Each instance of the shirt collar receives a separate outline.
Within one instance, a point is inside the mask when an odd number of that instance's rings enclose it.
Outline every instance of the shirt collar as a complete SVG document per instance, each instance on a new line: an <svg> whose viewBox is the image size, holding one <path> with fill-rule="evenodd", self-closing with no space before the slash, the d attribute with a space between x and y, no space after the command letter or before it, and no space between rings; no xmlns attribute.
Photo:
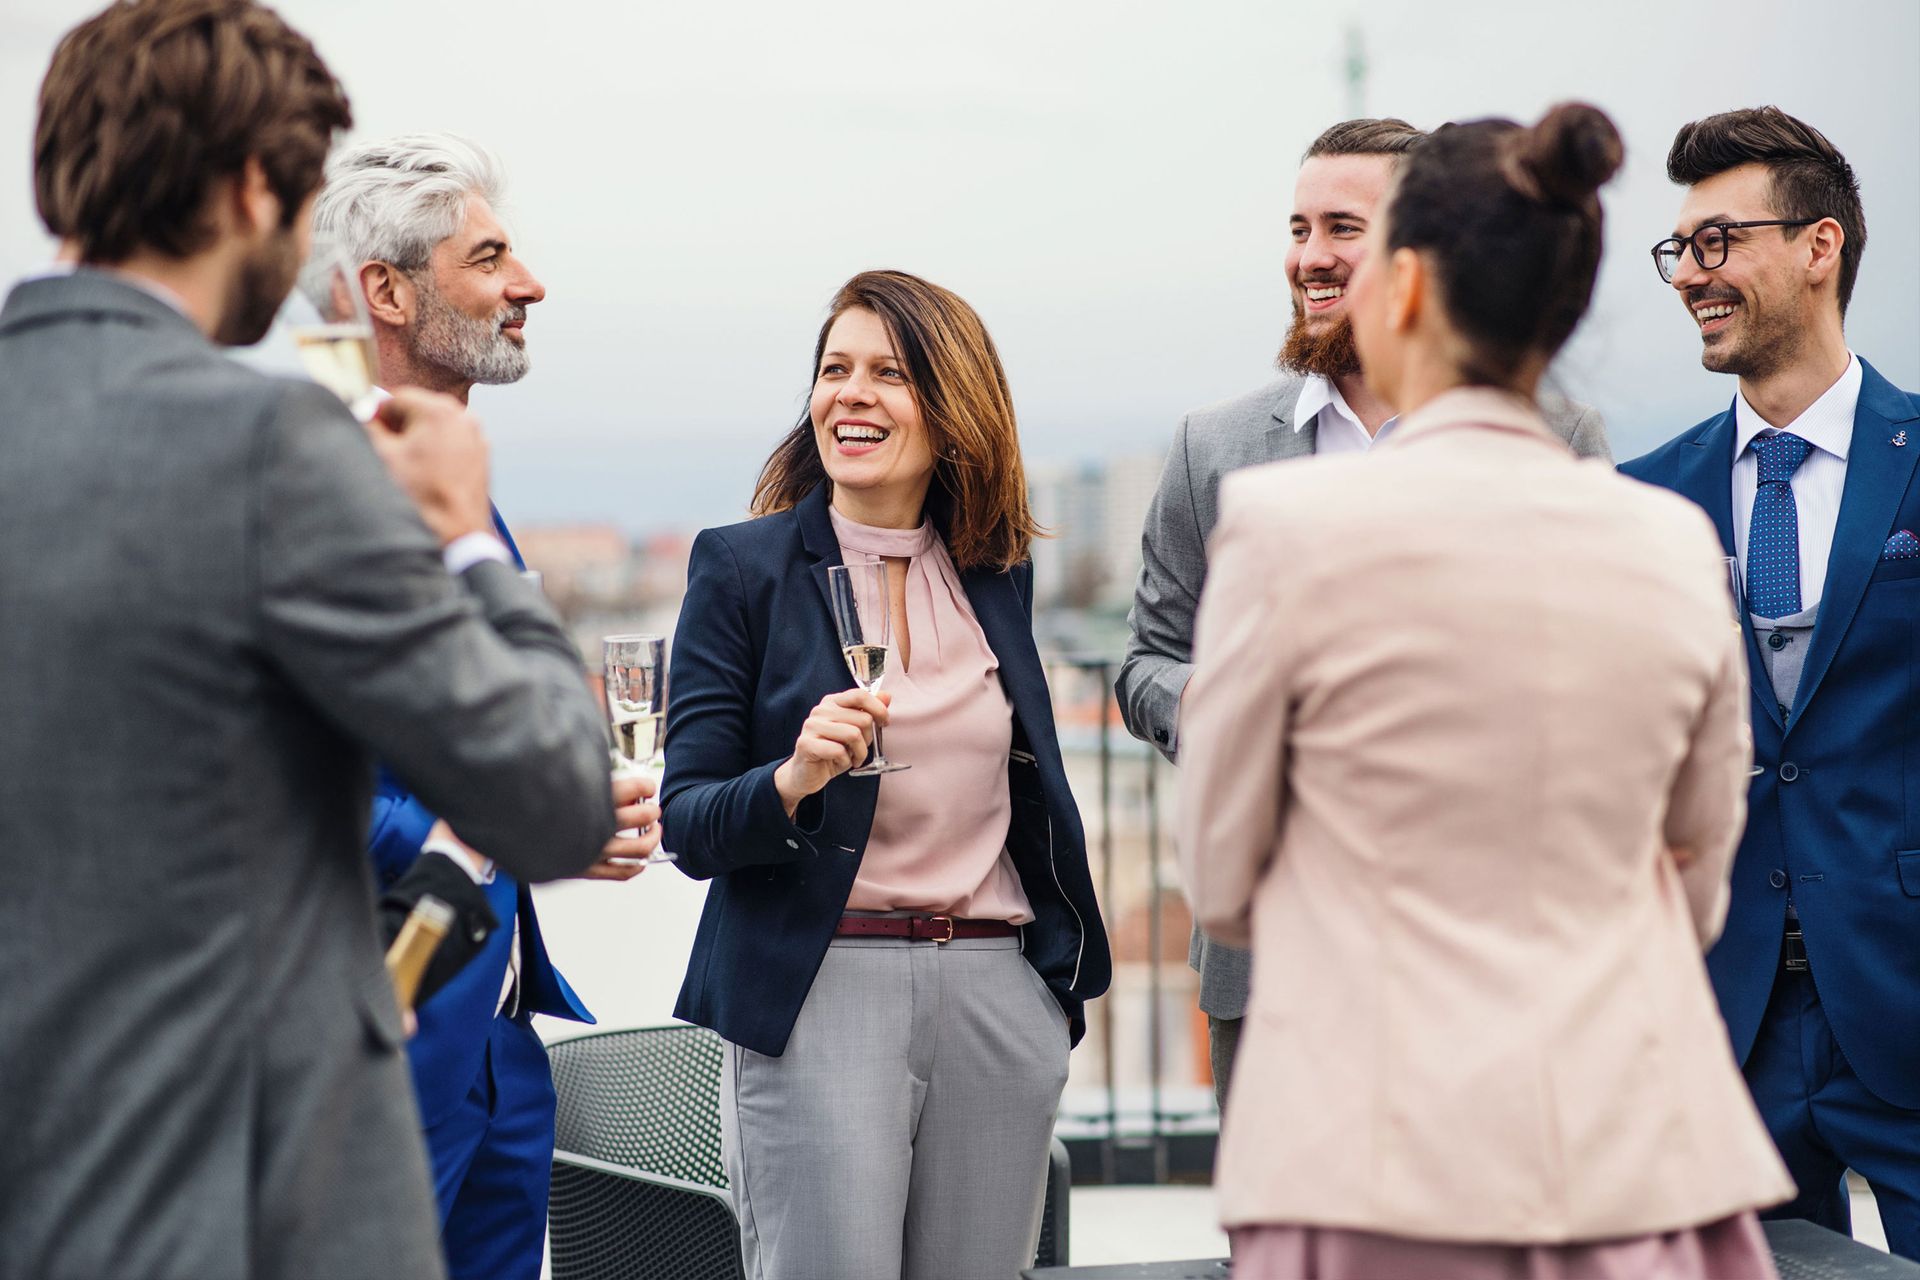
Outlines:
<svg viewBox="0 0 1920 1280"><path fill-rule="evenodd" d="M1462 386L1442 392L1404 416L1395 436L1395 444L1403 444L1442 429L1463 425L1502 428L1535 435L1545 440L1555 440L1532 400L1512 392L1490 387Z"/></svg>
<svg viewBox="0 0 1920 1280"><path fill-rule="evenodd" d="M1794 421L1779 429L1801 437L1814 446L1843 460L1847 459L1864 375L1861 362L1850 353L1849 364L1840 377ZM1736 460L1746 451L1755 437L1776 429L1750 406L1743 394L1737 391L1735 403L1736 429L1734 456Z"/></svg>
<svg viewBox="0 0 1920 1280"><path fill-rule="evenodd" d="M1297 433L1329 409L1371 444L1378 444L1396 429L1399 419L1397 415L1386 420L1377 432L1369 432L1347 403L1336 385L1323 375L1306 375L1293 415L1292 429Z"/></svg>
<svg viewBox="0 0 1920 1280"><path fill-rule="evenodd" d="M1302 388L1294 409L1292 427L1296 433L1309 423L1314 422L1323 409L1333 403L1334 388L1330 380L1321 375L1313 374L1304 376Z"/></svg>

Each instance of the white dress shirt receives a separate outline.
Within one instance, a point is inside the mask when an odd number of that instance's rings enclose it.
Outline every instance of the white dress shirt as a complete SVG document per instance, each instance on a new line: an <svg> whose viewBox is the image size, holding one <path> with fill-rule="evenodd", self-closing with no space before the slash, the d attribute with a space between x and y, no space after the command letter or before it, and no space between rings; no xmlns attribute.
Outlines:
<svg viewBox="0 0 1920 1280"><path fill-rule="evenodd" d="M1808 441L1813 447L1791 479L1798 523L1801 600L1803 610L1815 607L1821 600L1846 477L1847 461L1863 375L1860 361L1853 357L1838 380L1791 423L1778 429L1761 417L1738 392L1735 403L1736 428L1731 478L1735 549L1744 577L1750 521L1757 488L1758 459L1748 446L1755 437L1787 431Z"/></svg>
<svg viewBox="0 0 1920 1280"><path fill-rule="evenodd" d="M1293 428L1297 433L1309 423L1318 422L1314 451L1316 456L1363 453L1388 436L1398 422L1397 416L1384 421L1377 434L1370 434L1331 380L1319 375L1307 375L1293 414Z"/></svg>

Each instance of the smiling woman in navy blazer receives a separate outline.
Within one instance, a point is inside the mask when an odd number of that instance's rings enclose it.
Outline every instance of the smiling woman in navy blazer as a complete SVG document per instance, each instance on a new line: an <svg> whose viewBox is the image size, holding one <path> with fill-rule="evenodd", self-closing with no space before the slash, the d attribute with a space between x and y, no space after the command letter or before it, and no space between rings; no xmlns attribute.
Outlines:
<svg viewBox="0 0 1920 1280"><path fill-rule="evenodd" d="M699 535L673 650L663 818L682 871L712 881L676 1012L729 1041L722 1102L727 1159L749 1276L893 1280L1016 1274L1033 1257L1052 1121L1087 999L1105 991L1111 963L1031 627L1030 518L1010 396L996 351L976 313L955 294L901 272L865 272L839 290L819 337L809 409L765 464L750 521ZM828 567L876 558L888 564L894 639L884 695L853 689L829 609ZM911 769L875 777L847 776L871 751L876 724L888 727L888 755Z"/></svg>

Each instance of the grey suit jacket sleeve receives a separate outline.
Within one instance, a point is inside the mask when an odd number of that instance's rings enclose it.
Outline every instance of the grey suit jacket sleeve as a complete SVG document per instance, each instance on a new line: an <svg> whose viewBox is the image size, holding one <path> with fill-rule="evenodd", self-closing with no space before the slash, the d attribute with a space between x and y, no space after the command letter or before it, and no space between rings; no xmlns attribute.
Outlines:
<svg viewBox="0 0 1920 1280"><path fill-rule="evenodd" d="M1570 442L1573 452L1580 457L1597 458L1609 462L1613 460L1602 416L1598 410L1590 406L1583 406L1583 411L1575 423Z"/></svg>
<svg viewBox="0 0 1920 1280"><path fill-rule="evenodd" d="M285 677L348 736L365 744L472 845L524 880L545 880L576 873L595 861L613 826L605 733L576 652L546 601L508 566L488 561L468 569L458 585L446 575L435 541L373 451L362 430L324 390L291 383L263 429L256 465L255 563L261 644Z"/></svg>
<svg viewBox="0 0 1920 1280"><path fill-rule="evenodd" d="M1542 396L1539 401L1543 416L1551 429L1568 441L1569 447L1576 456L1612 461L1610 446L1601 412L1592 406L1552 396Z"/></svg>
<svg viewBox="0 0 1920 1280"><path fill-rule="evenodd" d="M1145 520L1142 537L1143 564L1129 616L1130 637L1115 689L1124 723L1131 734L1154 745L1171 762L1178 748L1178 716L1181 698L1192 671L1191 656L1194 619L1206 567L1204 536L1199 524L1188 449L1189 420L1182 419Z"/></svg>

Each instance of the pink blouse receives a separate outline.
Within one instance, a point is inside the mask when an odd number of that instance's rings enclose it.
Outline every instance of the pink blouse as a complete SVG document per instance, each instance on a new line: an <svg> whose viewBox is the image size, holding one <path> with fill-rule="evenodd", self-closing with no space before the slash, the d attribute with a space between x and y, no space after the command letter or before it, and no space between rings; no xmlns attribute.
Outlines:
<svg viewBox="0 0 1920 1280"><path fill-rule="evenodd" d="M1007 771L1012 735L1012 708L998 676L998 663L979 625L947 550L928 522L911 531L860 525L829 509L844 560L850 563L882 557L908 557L905 591L910 664L889 661L882 689L892 694L891 717L882 741L888 758L913 767L881 776L872 828L847 907L859 911L913 910L969 918L1028 923L1034 916L1005 846L1012 813Z"/></svg>

